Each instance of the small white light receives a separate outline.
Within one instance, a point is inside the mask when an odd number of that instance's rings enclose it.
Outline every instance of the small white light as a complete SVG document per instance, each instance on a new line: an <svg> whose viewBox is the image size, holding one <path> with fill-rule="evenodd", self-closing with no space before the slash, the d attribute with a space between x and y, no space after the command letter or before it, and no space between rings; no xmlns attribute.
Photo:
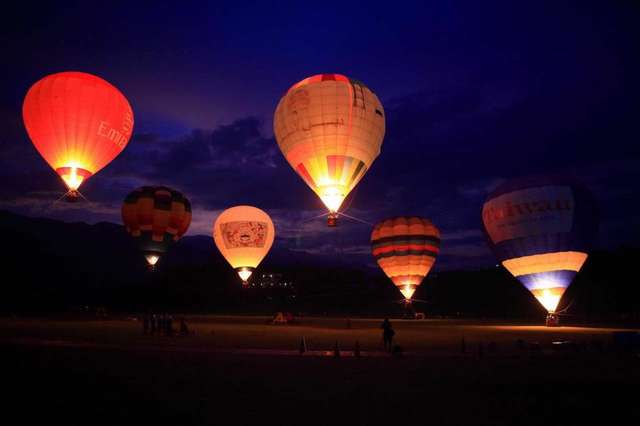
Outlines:
<svg viewBox="0 0 640 426"><path fill-rule="evenodd" d="M159 260L160 256L152 254L146 254L145 257L149 265L154 266L157 262Z"/></svg>
<svg viewBox="0 0 640 426"><path fill-rule="evenodd" d="M248 269L240 269L238 272L238 274L242 280L246 282L252 274L252 271Z"/></svg>

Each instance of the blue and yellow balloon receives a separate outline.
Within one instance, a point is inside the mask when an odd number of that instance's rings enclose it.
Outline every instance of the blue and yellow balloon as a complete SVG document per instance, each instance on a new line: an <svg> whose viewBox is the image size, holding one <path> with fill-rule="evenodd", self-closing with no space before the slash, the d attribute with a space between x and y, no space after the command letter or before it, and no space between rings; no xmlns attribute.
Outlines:
<svg viewBox="0 0 640 426"><path fill-rule="evenodd" d="M545 177L514 180L501 185L487 199L482 208L482 218L486 235L493 252L502 265L529 290L550 314L555 313L563 295L585 262L597 231L596 209L592 197L585 188L569 179Z"/></svg>

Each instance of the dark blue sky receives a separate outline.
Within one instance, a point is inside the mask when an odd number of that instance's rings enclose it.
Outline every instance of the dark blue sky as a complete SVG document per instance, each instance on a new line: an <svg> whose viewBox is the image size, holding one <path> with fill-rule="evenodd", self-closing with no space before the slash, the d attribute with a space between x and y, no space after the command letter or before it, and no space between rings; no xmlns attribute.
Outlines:
<svg viewBox="0 0 640 426"><path fill-rule="evenodd" d="M441 267L481 266L493 262L481 235L480 208L488 192L505 179L532 174L567 173L578 177L594 192L602 211L600 246L637 245L639 234L640 156L638 137L639 14L634 2L479 2L475 1L348 3L271 2L181 3L168 6L152 2L112 2L107 5L68 1L47 6L24 3L4 16L0 31L5 62L0 86L1 162L0 207L21 213L70 220L119 222L120 201L130 190L144 183L166 184L182 190L192 199L196 211L191 233L207 233L218 211L238 203L256 204L274 216L279 232L278 244L303 251L334 253L337 246L369 263L369 226L345 222L339 230L326 229L322 220L302 222L322 212L320 202L285 162L272 136L272 114L281 95L295 82L315 73L338 72L363 81L381 98L387 114L387 131L381 154L355 192L348 213L373 223L395 213L431 217L444 233L443 249L437 264ZM96 74L115 84L131 102L136 120L133 139L117 159L82 187L91 204L52 204L63 186L31 145L22 126L21 102L29 86L44 75L62 70L79 70Z"/></svg>

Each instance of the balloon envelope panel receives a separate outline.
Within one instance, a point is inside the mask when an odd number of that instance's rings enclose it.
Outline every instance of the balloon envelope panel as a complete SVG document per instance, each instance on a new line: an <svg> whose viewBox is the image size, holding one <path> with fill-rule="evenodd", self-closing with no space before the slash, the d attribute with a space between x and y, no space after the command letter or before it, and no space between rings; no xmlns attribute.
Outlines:
<svg viewBox="0 0 640 426"><path fill-rule="evenodd" d="M332 212L336 212L348 194L362 178L380 152L385 130L384 110L378 98L370 89L360 82L339 74L319 74L303 80L293 85L280 101L274 114L274 131L279 147L291 166Z"/></svg>
<svg viewBox="0 0 640 426"><path fill-rule="evenodd" d="M574 182L561 178L537 178L509 182L501 186L489 196L483 207L482 218L488 241L498 260L551 312L555 311L562 295L586 260L597 229L596 206L586 189Z"/></svg>
<svg viewBox="0 0 640 426"><path fill-rule="evenodd" d="M122 218L127 231L136 241L150 263L154 263L176 241L186 232L190 224L192 215L190 201L180 192L164 186L144 186L133 191L125 198L122 208ZM152 262L153 257L147 256L156 256L154 261Z"/></svg>
<svg viewBox="0 0 640 426"><path fill-rule="evenodd" d="M84 180L96 173L114 159L126 146L131 136L134 122L132 110L127 100L118 89L106 81L96 76L80 72L62 72L47 76L37 82L29 89L23 104L23 118L26 129L35 147L45 160L62 178L70 189L77 189Z"/></svg>
<svg viewBox="0 0 640 426"><path fill-rule="evenodd" d="M397 217L385 220L375 225L371 237L372 253L380 267L399 289L407 299L411 298L417 287L428 273L433 265L440 246L440 231L427 219L416 217Z"/></svg>

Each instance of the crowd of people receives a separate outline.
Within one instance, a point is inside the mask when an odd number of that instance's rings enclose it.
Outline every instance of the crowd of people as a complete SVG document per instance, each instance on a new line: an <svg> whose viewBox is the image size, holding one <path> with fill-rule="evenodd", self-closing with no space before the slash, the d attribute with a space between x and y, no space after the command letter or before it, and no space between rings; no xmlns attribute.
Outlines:
<svg viewBox="0 0 640 426"><path fill-rule="evenodd" d="M142 318L143 332L144 335L156 335L169 336L177 334L182 335L190 335L189 330L185 318L181 317L179 321L179 328L174 330L174 319L172 315L166 314L161 314L145 313Z"/></svg>

